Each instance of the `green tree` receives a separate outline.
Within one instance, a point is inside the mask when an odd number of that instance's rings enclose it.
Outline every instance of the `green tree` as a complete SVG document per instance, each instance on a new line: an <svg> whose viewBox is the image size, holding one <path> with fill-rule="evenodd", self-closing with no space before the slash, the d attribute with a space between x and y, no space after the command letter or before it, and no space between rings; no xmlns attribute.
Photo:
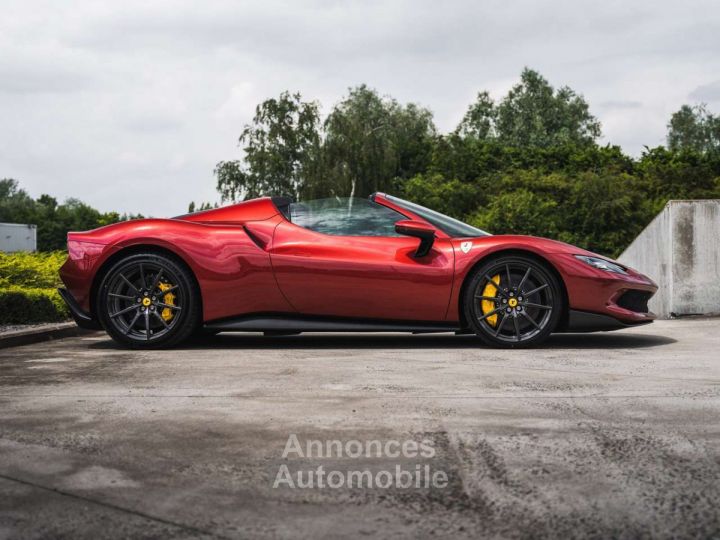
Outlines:
<svg viewBox="0 0 720 540"><path fill-rule="evenodd" d="M470 137L478 139L484 139L496 137L496 131L495 126L497 115L496 105L487 91L479 92L475 102L471 104L457 128L455 133L463 137Z"/></svg>
<svg viewBox="0 0 720 540"><path fill-rule="evenodd" d="M720 149L720 117L715 116L708 111L705 104L695 106L683 105L678 111L673 114L668 125L667 143L670 151L691 151L703 153L716 152Z"/></svg>
<svg viewBox="0 0 720 540"><path fill-rule="evenodd" d="M608 169L603 171L566 172L562 171L548 173L538 170L511 171L500 179L495 191L490 197L487 205L482 206L468 218L470 222L491 232L505 234L529 234L557 239L610 256L617 256L652 218L656 213L645 197L642 178Z"/></svg>
<svg viewBox="0 0 720 540"><path fill-rule="evenodd" d="M589 111L589 106L582 96L565 86L556 90L536 71L525 68L521 74L520 80L498 104L494 103L487 92L481 92L476 101L469 108L456 131L458 135L484 139L496 137L505 145L513 147L539 147L544 148L568 144L585 145L594 143L601 133L600 123Z"/></svg>
<svg viewBox="0 0 720 540"><path fill-rule="evenodd" d="M188 208L188 213L192 213L202 211L218 208L219 207L218 203L202 202L198 205L193 201L190 201Z"/></svg>
<svg viewBox="0 0 720 540"><path fill-rule="evenodd" d="M673 151L662 147L645 150L636 166L643 183L643 189L646 199L652 203L654 208L659 211L669 199L695 199L716 198L720 197L720 152L705 153L692 150Z"/></svg>
<svg viewBox="0 0 720 540"><path fill-rule="evenodd" d="M138 215L121 215L116 212L102 213L76 199L69 198L62 204L58 204L57 200L49 195L43 194L36 200L29 196L25 190L21 189L17 181L12 179L0 180L0 222L37 224L37 247L39 251L49 251L66 249L66 236L69 231L79 231L88 230L123 220L143 217Z"/></svg>
<svg viewBox="0 0 720 540"><path fill-rule="evenodd" d="M550 197L539 195L528 190L522 188L512 192L502 193L493 198L488 206L479 210L468 219L470 223L495 234L527 234L548 237L556 237L558 233L558 219L557 202Z"/></svg>
<svg viewBox="0 0 720 540"><path fill-rule="evenodd" d="M17 180L13 179L2 179L0 182L0 222L19 223L37 224L35 213L35 201L28 195L26 191L20 188Z"/></svg>
<svg viewBox="0 0 720 540"><path fill-rule="evenodd" d="M403 192L405 197L413 201L443 213L461 218L478 208L479 201L482 197L478 192L478 185L476 184L462 182L456 179L448 181L440 175L418 175L405 182Z"/></svg>
<svg viewBox="0 0 720 540"><path fill-rule="evenodd" d="M317 161L320 141L319 105L315 102L303 102L299 93L291 94L285 91L278 98L268 99L257 107L252 123L245 126L238 142L243 146L244 156L242 160L219 162L215 169L218 190L224 200L235 200L266 195L287 195L299 197L309 179L316 177L313 169Z"/></svg>
<svg viewBox="0 0 720 540"><path fill-rule="evenodd" d="M265 194L290 194L302 199L329 196L365 196L374 191L390 191L495 233L534 234L558 239L616 257L671 198L720 198L720 162L718 120L703 107L683 107L669 121L668 148L647 149L639 159L626 155L619 146L599 146L600 125L583 97L566 87L555 90L539 73L525 68L518 83L497 103L481 91L454 132L438 136L429 110L413 104L403 105L363 85L351 89L346 97L332 109L322 126L317 119L317 104L311 104L306 115L299 114L305 105L297 95L261 103L253 125L247 126L240 139L246 146L245 160L218 163L218 187L226 199ZM12 193L19 209L29 197L11 184L0 184L0 192Z"/></svg>
<svg viewBox="0 0 720 540"><path fill-rule="evenodd" d="M366 196L375 191L391 191L400 185L402 181L426 169L430 161L436 131L431 114L428 110L413 104L402 106L392 99L380 97L376 91L363 85L350 89L349 95L332 110L325 123L325 140L323 146L323 160L329 183L326 189L334 194L345 196Z"/></svg>

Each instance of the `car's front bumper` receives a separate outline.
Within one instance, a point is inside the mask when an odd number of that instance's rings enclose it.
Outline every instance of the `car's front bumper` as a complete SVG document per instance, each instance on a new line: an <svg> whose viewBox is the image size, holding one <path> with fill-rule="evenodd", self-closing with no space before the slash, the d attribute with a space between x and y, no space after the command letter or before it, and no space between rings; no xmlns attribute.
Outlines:
<svg viewBox="0 0 720 540"><path fill-rule="evenodd" d="M608 331L615 330L648 324L652 322L654 318L647 318L641 321L632 323L625 323L616 318L609 315L575 310L569 310L566 326L563 329L564 332L585 332Z"/></svg>
<svg viewBox="0 0 720 540"><path fill-rule="evenodd" d="M657 316L648 309L647 302L655 293L659 287L648 277L629 268L627 274L617 274L595 268L568 254L555 255L562 259L557 266L560 270L567 289L569 310L566 331L578 331L609 330L651 323Z"/></svg>

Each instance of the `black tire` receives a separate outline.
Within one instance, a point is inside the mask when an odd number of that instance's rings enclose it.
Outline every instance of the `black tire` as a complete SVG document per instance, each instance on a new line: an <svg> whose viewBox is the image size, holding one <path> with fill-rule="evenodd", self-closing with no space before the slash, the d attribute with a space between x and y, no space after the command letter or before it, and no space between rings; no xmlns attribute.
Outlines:
<svg viewBox="0 0 720 540"><path fill-rule="evenodd" d="M173 347L189 337L198 329L201 319L201 307L200 294L190 270L180 261L165 255L149 252L133 254L116 262L104 276L99 288L96 303L99 321L107 332L116 342L131 348L151 349Z"/></svg>
<svg viewBox="0 0 720 540"><path fill-rule="evenodd" d="M562 315L563 299L561 286L554 274L546 265L534 258L519 255L499 257L489 260L474 271L465 290L463 301L465 316L472 329L483 342L493 347L508 348L521 348L539 345L554 331Z"/></svg>

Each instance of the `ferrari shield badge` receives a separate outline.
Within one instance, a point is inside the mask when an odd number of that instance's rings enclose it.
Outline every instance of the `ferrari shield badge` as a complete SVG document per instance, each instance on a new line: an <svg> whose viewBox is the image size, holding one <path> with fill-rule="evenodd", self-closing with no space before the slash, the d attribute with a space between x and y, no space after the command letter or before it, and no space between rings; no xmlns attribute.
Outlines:
<svg viewBox="0 0 720 540"><path fill-rule="evenodd" d="M472 247L472 241L465 241L461 243L460 247L462 252L464 253L468 253Z"/></svg>

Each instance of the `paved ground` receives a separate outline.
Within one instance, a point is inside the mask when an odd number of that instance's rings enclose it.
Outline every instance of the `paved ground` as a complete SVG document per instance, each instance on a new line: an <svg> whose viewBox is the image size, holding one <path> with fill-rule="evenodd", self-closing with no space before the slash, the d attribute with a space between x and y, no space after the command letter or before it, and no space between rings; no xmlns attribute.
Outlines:
<svg viewBox="0 0 720 540"><path fill-rule="evenodd" d="M0 537L314 537L525 536L705 537L720 534L720 319L667 321L620 333L554 337L545 349L511 352L482 349L466 336L342 335L265 338L258 336L226 335L176 351L130 352L118 349L102 334L0 350ZM323 466L326 471L414 469L415 464L448 474L447 487L374 489L273 487L283 464L293 476ZM424 441L435 456L334 457L281 457L291 433L304 446L308 440L371 441Z"/></svg>

